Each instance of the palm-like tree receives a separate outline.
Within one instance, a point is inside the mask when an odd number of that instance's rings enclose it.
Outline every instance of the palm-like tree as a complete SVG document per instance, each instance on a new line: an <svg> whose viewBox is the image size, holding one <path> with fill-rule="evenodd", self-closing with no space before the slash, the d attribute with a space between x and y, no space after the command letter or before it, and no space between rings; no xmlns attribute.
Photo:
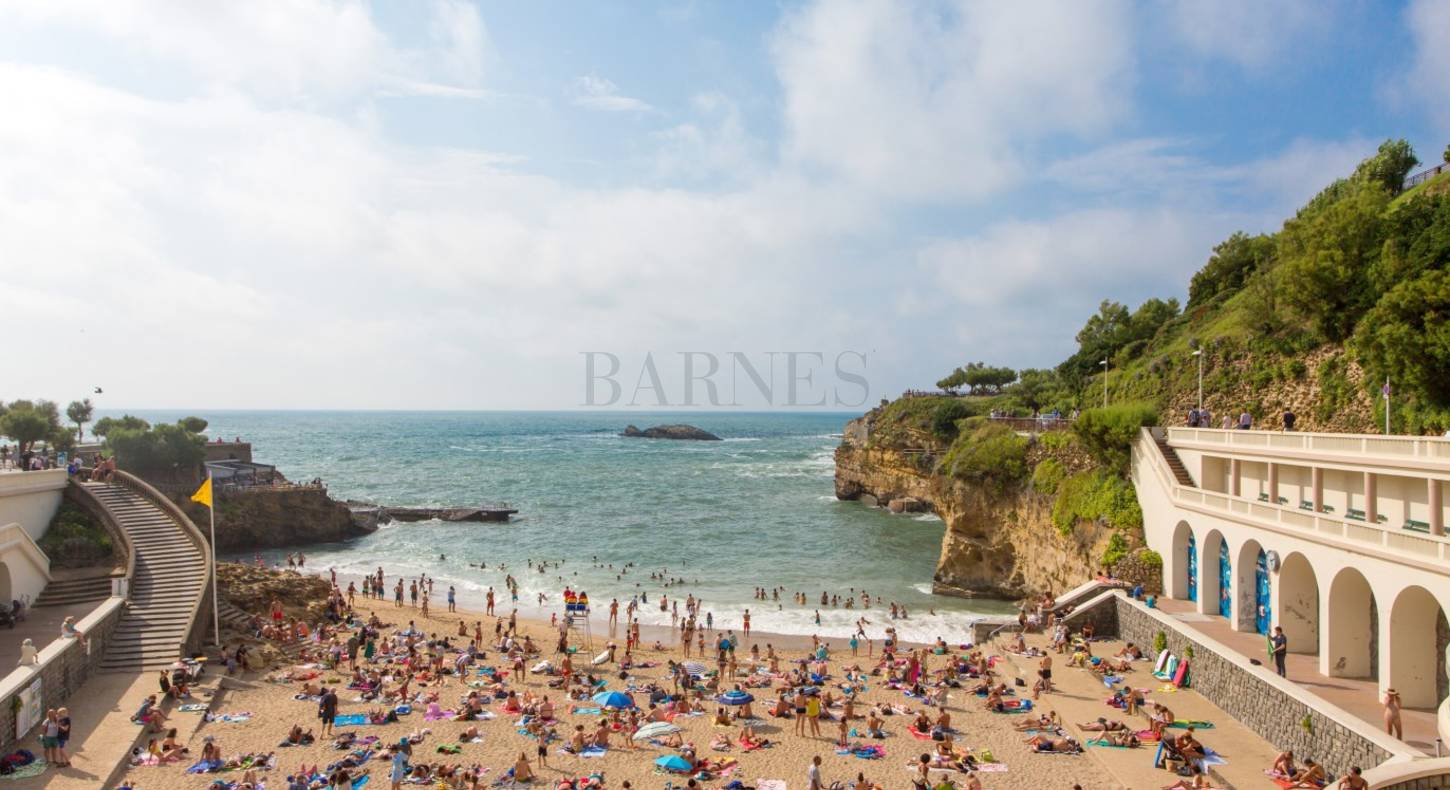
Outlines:
<svg viewBox="0 0 1450 790"><path fill-rule="evenodd" d="M66 412L68 419L77 425L77 442L83 441L83 428L84 424L91 421L94 409L91 399L87 398L79 401L72 401L68 406Z"/></svg>

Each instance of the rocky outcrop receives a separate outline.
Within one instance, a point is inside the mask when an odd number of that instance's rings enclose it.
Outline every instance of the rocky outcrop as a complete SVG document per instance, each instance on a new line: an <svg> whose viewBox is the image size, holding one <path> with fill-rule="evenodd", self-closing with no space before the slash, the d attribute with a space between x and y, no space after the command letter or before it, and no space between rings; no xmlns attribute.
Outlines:
<svg viewBox="0 0 1450 790"><path fill-rule="evenodd" d="M222 555L295 545L341 541L367 534L373 530L355 520L347 505L330 498L323 488L261 488L232 491L221 490L217 492L216 537L218 552ZM188 494L176 494L171 497L203 531L207 531L208 515L204 506L190 502Z"/></svg>
<svg viewBox="0 0 1450 790"><path fill-rule="evenodd" d="M890 509L895 512L930 511L941 517L947 526L932 585L935 593L966 597L1018 598L1048 590L1060 592L1080 584L1101 570L1096 563L1106 549L1114 530L1099 524L1083 523L1064 536L1051 522L1053 499L1023 486L1001 491L939 475L934 472L944 448L917 441L918 447L903 449L871 443L871 414L846 424L841 445L835 451L835 490L837 498ZM1075 471L1087 463L1085 458L1067 458L1066 468Z"/></svg>
<svg viewBox="0 0 1450 790"><path fill-rule="evenodd" d="M624 437L637 438L656 438L661 439L684 440L719 441L720 437L694 426L680 424L656 426L642 430L633 425L628 425L620 435Z"/></svg>

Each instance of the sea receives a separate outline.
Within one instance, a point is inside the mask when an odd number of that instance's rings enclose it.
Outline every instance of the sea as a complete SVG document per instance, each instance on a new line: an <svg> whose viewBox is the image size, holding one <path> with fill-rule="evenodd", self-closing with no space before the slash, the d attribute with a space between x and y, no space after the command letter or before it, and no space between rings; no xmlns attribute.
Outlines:
<svg viewBox="0 0 1450 790"><path fill-rule="evenodd" d="M738 628L747 608L755 631L845 637L864 616L868 635L878 638L888 623L906 640L967 642L975 618L1016 611L1008 602L932 595L931 582L945 526L934 514L895 514L833 497L833 453L845 424L855 413L441 412L206 411L208 436L251 441L255 461L274 465L291 480L323 479L333 497L398 506L476 506L501 503L520 510L510 523L394 523L353 541L292 547L305 553L307 568L352 581L382 565L390 588L396 575L434 577L433 606L442 607L448 586L456 588L460 607L482 611L485 591L493 586L503 612L516 605L521 616L546 618L562 610L561 591L566 584L588 593L598 618L612 599L643 598L638 616L642 625L671 625L671 616L658 605L694 594L719 627ZM724 438L719 443L620 437L627 424L645 426L690 423ZM151 422L176 420L182 412L138 411ZM503 583L508 573L520 584L520 600L513 604ZM781 589L779 601L754 599L755 588ZM904 605L908 617L890 620L888 603ZM820 605L821 592L839 596L842 606ZM286 549L263 553L267 562L284 561ZM862 609L862 591L872 597L872 609ZM807 605L794 603L795 592L806 593Z"/></svg>

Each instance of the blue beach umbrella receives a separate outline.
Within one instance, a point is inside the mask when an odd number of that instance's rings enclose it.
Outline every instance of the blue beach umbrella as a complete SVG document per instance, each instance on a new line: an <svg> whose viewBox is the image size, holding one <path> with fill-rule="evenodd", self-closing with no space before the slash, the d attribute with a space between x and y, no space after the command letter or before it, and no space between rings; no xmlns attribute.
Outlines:
<svg viewBox="0 0 1450 790"><path fill-rule="evenodd" d="M618 710L634 708L635 704L631 697L626 693L618 691L605 691L592 696L592 700L603 709L614 709Z"/></svg>
<svg viewBox="0 0 1450 790"><path fill-rule="evenodd" d="M667 755L654 760L656 765L668 771L682 773L689 773L692 769L691 764L681 756L677 755Z"/></svg>
<svg viewBox="0 0 1450 790"><path fill-rule="evenodd" d="M743 705L753 701L754 697L749 693L739 690L732 690L717 696L717 701L723 704L734 706Z"/></svg>

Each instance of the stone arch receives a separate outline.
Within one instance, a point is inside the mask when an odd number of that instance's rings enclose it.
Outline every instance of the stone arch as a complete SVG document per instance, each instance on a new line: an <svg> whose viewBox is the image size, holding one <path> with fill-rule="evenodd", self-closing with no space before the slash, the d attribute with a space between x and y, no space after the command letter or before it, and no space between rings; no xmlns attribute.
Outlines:
<svg viewBox="0 0 1450 790"><path fill-rule="evenodd" d="M1361 571L1351 567L1343 567L1335 575L1330 584L1323 628L1325 635L1326 654L1321 660L1325 675L1336 677L1365 678L1375 679L1378 675L1376 646L1378 613L1374 592Z"/></svg>
<svg viewBox="0 0 1450 790"><path fill-rule="evenodd" d="M1185 521L1180 521L1175 528L1172 545L1172 576L1169 582L1168 593L1171 598L1182 600L1194 600L1198 581L1195 577L1197 548L1194 534L1189 524Z"/></svg>
<svg viewBox="0 0 1450 790"><path fill-rule="evenodd" d="M1266 552L1256 539L1247 539L1239 548L1234 563L1233 586L1234 590L1233 629L1253 633L1268 633L1271 603L1270 586Z"/></svg>
<svg viewBox="0 0 1450 790"><path fill-rule="evenodd" d="M1278 604L1273 623L1283 627L1285 635L1288 639L1289 651L1294 653L1319 654L1320 615L1319 610L1320 596L1317 577L1309 560L1300 552L1291 552L1282 562L1278 575Z"/></svg>
<svg viewBox="0 0 1450 790"><path fill-rule="evenodd" d="M1198 562L1199 575L1197 611L1207 615L1221 615L1221 600L1225 593L1221 583L1220 556L1227 551L1227 545L1223 535L1217 530L1210 530L1198 546L1199 555ZM1228 576L1231 583L1231 572Z"/></svg>
<svg viewBox="0 0 1450 790"><path fill-rule="evenodd" d="M1388 684L1399 692L1405 706L1413 708L1433 708L1439 705L1443 685L1440 680L1442 669L1436 635L1444 615L1438 600L1421 586L1410 586L1400 591L1392 604L1389 623Z"/></svg>

